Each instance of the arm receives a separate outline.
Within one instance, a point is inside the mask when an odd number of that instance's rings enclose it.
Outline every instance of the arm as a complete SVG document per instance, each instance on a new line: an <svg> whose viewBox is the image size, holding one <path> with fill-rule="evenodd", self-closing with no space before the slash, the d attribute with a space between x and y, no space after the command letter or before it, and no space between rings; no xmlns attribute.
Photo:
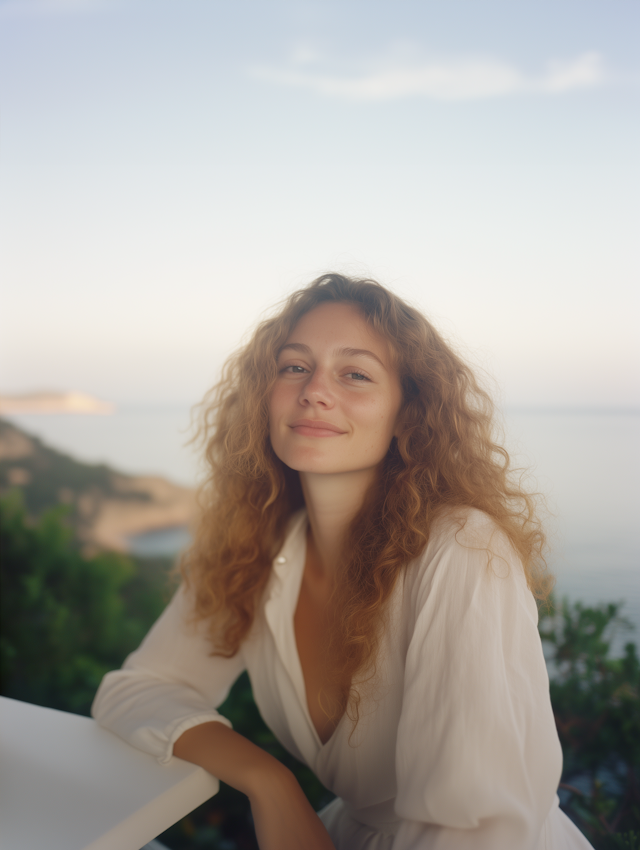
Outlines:
<svg viewBox="0 0 640 850"><path fill-rule="evenodd" d="M218 778L247 795L250 800L256 833L261 850L299 850L303 847L309 850L333 850L333 845L323 825L307 800L293 774L277 760L242 736L220 723L211 722L189 729L174 744L174 755L200 765Z"/></svg>
<svg viewBox="0 0 640 850"><path fill-rule="evenodd" d="M463 532L443 535L434 545L430 566L416 582L415 624L406 659L405 686L396 755L398 786L396 811L403 821L392 850L536 850L547 814L552 808L561 770L561 754L549 698L547 674L537 629L537 612L518 559L506 539L484 515L472 513Z"/></svg>
<svg viewBox="0 0 640 850"><path fill-rule="evenodd" d="M204 623L190 623L191 604L185 588L180 588L137 650L126 659L122 669L108 673L100 685L92 706L92 714L99 724L111 730L132 745L155 756L163 763L171 758L174 743L185 730L213 720L229 728L230 722L215 710L225 699L231 686L245 667L241 652L231 658L213 656Z"/></svg>
<svg viewBox="0 0 640 850"><path fill-rule="evenodd" d="M95 698L91 712L98 722L138 748L155 755L162 763L168 761L172 754L201 766L218 778L249 796L261 850L295 850L303 846L313 850L331 850L332 844L319 819L307 801L292 773L274 758L231 729L229 721L215 710L225 699L230 687L244 668L242 653L228 659L210 655L211 647L202 624L194 625L189 622L191 606L185 590L181 588L138 649L128 657L122 669L106 674Z"/></svg>

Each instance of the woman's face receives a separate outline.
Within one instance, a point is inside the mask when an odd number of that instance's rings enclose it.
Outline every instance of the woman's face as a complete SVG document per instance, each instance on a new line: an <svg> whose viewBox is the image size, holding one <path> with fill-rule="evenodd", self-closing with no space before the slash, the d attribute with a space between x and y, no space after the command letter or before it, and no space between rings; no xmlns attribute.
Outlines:
<svg viewBox="0 0 640 850"><path fill-rule="evenodd" d="M300 472L333 474L376 468L384 458L394 435L402 401L400 382L391 362L387 343L371 329L355 306L345 303L325 303L302 316L278 354L278 377L269 401L270 435L274 452L289 467Z"/></svg>

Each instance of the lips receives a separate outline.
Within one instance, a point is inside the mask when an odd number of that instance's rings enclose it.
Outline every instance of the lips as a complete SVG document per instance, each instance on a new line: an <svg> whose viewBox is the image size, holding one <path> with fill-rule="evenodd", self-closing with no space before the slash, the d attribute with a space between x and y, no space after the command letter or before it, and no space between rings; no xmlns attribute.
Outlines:
<svg viewBox="0 0 640 850"><path fill-rule="evenodd" d="M297 434L303 436L321 437L338 436L346 432L331 423L316 419L312 420L306 419L301 419L293 422L289 427Z"/></svg>

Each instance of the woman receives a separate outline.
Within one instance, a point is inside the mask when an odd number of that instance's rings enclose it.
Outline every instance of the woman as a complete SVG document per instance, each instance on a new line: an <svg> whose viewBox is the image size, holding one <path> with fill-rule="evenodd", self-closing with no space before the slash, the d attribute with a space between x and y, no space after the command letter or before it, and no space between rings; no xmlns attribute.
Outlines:
<svg viewBox="0 0 640 850"><path fill-rule="evenodd" d="M250 342L229 361L205 408L204 430L210 476L203 490L203 513L195 541L183 564L184 584L139 649L103 681L93 707L98 721L164 762L174 755L198 764L249 796L261 850L526 850L589 848L589 844L556 806L562 759L549 699L547 675L537 630L536 596L544 599L550 584L541 555L543 539L531 498L508 476L508 453L492 442L491 403L470 372L422 315L375 282L330 274L291 296L278 316L261 323ZM234 731L215 710L245 668L262 715L281 743L310 767L337 798L317 817L288 769Z"/></svg>

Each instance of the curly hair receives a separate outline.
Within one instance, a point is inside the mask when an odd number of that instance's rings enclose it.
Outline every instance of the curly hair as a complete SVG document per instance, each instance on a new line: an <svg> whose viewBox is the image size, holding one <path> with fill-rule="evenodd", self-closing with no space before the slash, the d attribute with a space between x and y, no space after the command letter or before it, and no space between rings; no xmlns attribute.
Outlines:
<svg viewBox="0 0 640 850"><path fill-rule="evenodd" d="M333 680L339 684L350 716L357 721L361 686L375 677L375 661L387 602L400 574L425 549L434 518L446 508L474 507L490 515L521 557L529 587L535 596L544 600L553 586L543 557L544 537L533 494L527 493L511 469L508 452L494 441L494 406L470 369L421 313L371 279L358 280L332 273L324 275L287 298L278 314L260 323L249 342L226 361L221 379L202 400L199 436L205 446L208 475L200 490L201 517L192 546L180 565L185 581L195 589L195 618L208 620L215 653L231 657L249 632L275 556L283 543L290 516L304 504L298 473L285 466L273 452L269 437L268 401L277 376L276 355L302 316L325 302L355 304L372 329L388 342L403 394L397 438L393 438L379 476L346 534L340 580L332 598L333 630L330 647Z"/></svg>

